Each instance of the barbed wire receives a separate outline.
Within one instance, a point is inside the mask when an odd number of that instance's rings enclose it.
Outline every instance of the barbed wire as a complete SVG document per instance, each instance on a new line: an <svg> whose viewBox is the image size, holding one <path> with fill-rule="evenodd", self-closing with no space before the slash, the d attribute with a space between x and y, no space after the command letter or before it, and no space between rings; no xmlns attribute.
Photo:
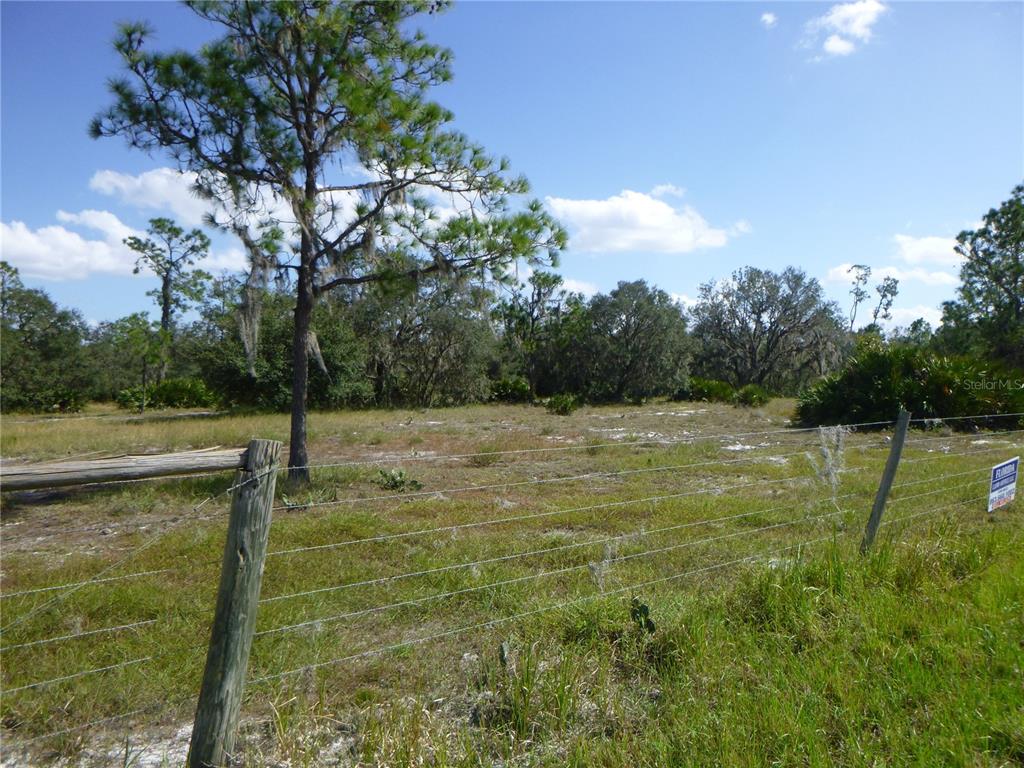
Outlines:
<svg viewBox="0 0 1024 768"><path fill-rule="evenodd" d="M985 478L980 478L977 480L951 486L945 486L929 491L902 497L890 498L887 503L890 507L898 503L904 503L916 499L941 493L944 493L976 485Z"/></svg>
<svg viewBox="0 0 1024 768"><path fill-rule="evenodd" d="M693 569L638 583L519 613L445 631L332 659L253 679L253 685L297 674L304 674L317 669L391 651L414 646L435 640L467 633L496 626L554 610L558 610L659 584L697 574L724 568L794 549L833 539L833 536L825 536L785 547L699 568Z"/></svg>
<svg viewBox="0 0 1024 768"><path fill-rule="evenodd" d="M644 529L608 537L509 554L490 558L458 563L395 575L324 587L298 592L264 598L260 600L260 604L275 602L329 592L335 592L360 587L377 585L407 579L529 557L654 535L689 528L723 523L792 508L792 503L769 508L758 509L747 512L715 518L708 518L655 529ZM834 500L830 498L809 502L809 507ZM850 493L836 498L846 499L861 495L858 493Z"/></svg>
<svg viewBox="0 0 1024 768"><path fill-rule="evenodd" d="M26 690L47 687L54 684L109 671L152 661L154 657L149 656L87 670L11 688L3 688L3 695L8 695Z"/></svg>
<svg viewBox="0 0 1024 768"><path fill-rule="evenodd" d="M943 480L953 478L974 474L981 472L988 472L988 467L981 467L956 473L944 475L940 477L933 477L910 481L898 484L891 487L890 492L902 488L915 486Z"/></svg>
<svg viewBox="0 0 1024 768"><path fill-rule="evenodd" d="M17 746L24 746L82 730L93 728L97 726L121 720L141 714L157 711L165 706L164 702L159 704L153 704L124 713L94 720L83 724L49 732L33 737L20 740Z"/></svg>
<svg viewBox="0 0 1024 768"><path fill-rule="evenodd" d="M946 441L951 441L967 439L974 441L983 436L989 437L991 436L1017 434L1024 432L1024 429L1009 429L1005 430L989 430L982 433L956 433L949 435L945 435L916 438L912 438L908 435L904 445L909 446Z"/></svg>
<svg viewBox="0 0 1024 768"><path fill-rule="evenodd" d="M106 633L116 632L140 627L156 623L157 619L151 619L136 622L102 628L59 636L0 647L0 653L17 649L88 637Z"/></svg>
<svg viewBox="0 0 1024 768"><path fill-rule="evenodd" d="M1012 413L999 413L993 414L971 415L943 417L925 417L911 418L909 422L914 423L928 422L938 424L950 421L957 421L975 419L992 419L1001 418L1024 417L1024 412L1016 412Z"/></svg>
<svg viewBox="0 0 1024 768"><path fill-rule="evenodd" d="M979 455L1000 451L1008 450L1008 446L993 446L993 447L956 453L937 452L932 455L923 457L901 460L900 464L915 464L938 460L945 458L959 457Z"/></svg>
<svg viewBox="0 0 1024 768"><path fill-rule="evenodd" d="M371 459L356 459L334 463L307 464L294 467L280 467L279 472L298 469L325 469L375 465L385 463L400 463L430 461L445 461L511 455L611 448L651 445L673 446L718 439L730 439L774 435L792 435L817 432L820 427L792 427L788 428L736 433L700 433L678 438L663 438L633 441L625 440L606 443L585 443L518 449L494 450L456 454L420 454L384 456ZM863 427L892 425L895 420L838 425L853 430Z"/></svg>
<svg viewBox="0 0 1024 768"><path fill-rule="evenodd" d="M814 480L806 476L792 476L778 479L756 481L728 486L720 486L713 490L705 489L690 490L683 492L607 502L570 508L564 508L493 519L392 533L268 552L267 557L282 556L314 551L333 549L358 544L373 543L430 534L446 533L473 528L517 522L566 514L598 510L643 503L651 503L717 492L722 493L742 488L776 484L785 482ZM854 473L868 468L845 469L845 473Z"/></svg>
<svg viewBox="0 0 1024 768"><path fill-rule="evenodd" d="M639 474L686 469L698 467L726 465L753 461L766 458L779 459L805 455L806 451L802 450L786 454L766 456L744 456L729 460L713 460L683 464L589 473L567 476L558 476L550 478L537 478L520 481L508 481L490 484L426 490L366 497L350 497L352 498L273 507L273 511L288 511L350 504L429 497L446 494L499 489L601 478L607 478Z"/></svg>
<svg viewBox="0 0 1024 768"><path fill-rule="evenodd" d="M0 593L0 598L5 599L19 597L51 591L74 588L89 585L167 573L173 572L174 569L158 569L156 570L144 571L104 578L93 578L61 585L41 587L14 592Z"/></svg>
<svg viewBox="0 0 1024 768"><path fill-rule="evenodd" d="M254 633L256 637L288 631L311 626L317 626L342 620L403 607L408 607L451 597L510 585L586 569L590 567L590 563L583 563L551 570L539 572L516 578L489 583L398 602L358 610L261 631ZM693 540L659 548L617 556L608 562L615 564L625 561L733 538L751 535L792 525L830 518L849 511L840 509L819 515L800 518L751 529L746 529L716 536Z"/></svg>
<svg viewBox="0 0 1024 768"><path fill-rule="evenodd" d="M184 516L178 520L171 523L151 537L114 562L104 567L90 578L65 587L50 587L34 590L38 592L61 590L65 590L18 617L0 629L0 636L56 604L63 601L80 590L89 585L108 581L104 576L156 544L165 536L185 523L194 521L191 517ZM230 489L213 495L194 507L193 511L197 510L201 505L225 495ZM32 593L33 589L25 592L25 594ZM161 569L166 572L173 569ZM110 581L118 580L113 577Z"/></svg>
<svg viewBox="0 0 1024 768"><path fill-rule="evenodd" d="M950 508L987 500L989 495L984 495L954 502L944 505L919 512L901 516L901 517L884 520L879 524L879 527L895 524L924 516L945 510Z"/></svg>

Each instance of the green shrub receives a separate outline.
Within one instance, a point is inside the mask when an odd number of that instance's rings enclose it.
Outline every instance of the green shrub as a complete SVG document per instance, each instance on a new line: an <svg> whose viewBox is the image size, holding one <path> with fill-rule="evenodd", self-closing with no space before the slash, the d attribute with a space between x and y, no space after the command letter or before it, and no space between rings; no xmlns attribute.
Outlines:
<svg viewBox="0 0 1024 768"><path fill-rule="evenodd" d="M185 408L210 407L216 403L216 397L206 386L202 380L191 378L176 378L149 385L145 389L145 407L150 408ZM122 390L117 397L117 402L120 407L137 410L141 409L143 402L143 387L137 386Z"/></svg>
<svg viewBox="0 0 1024 768"><path fill-rule="evenodd" d="M843 371L824 378L801 393L798 399L797 416L802 424L810 426L892 420L902 406L916 418L943 418L1024 412L1024 373L1005 369L978 359L944 357L923 349L887 345L874 341L862 345ZM970 429L976 426L1014 426L1021 421L1018 416L1001 419L958 419L953 425L960 429Z"/></svg>
<svg viewBox="0 0 1024 768"><path fill-rule="evenodd" d="M677 400L713 402L733 402L736 395L735 389L729 383L719 380L692 377L687 385L676 392L672 399Z"/></svg>
<svg viewBox="0 0 1024 768"><path fill-rule="evenodd" d="M407 477L403 469L382 470L382 469L378 471L378 476L374 479L374 483L383 489L387 490L406 491L404 490L417 491L423 488L422 483L417 480Z"/></svg>
<svg viewBox="0 0 1024 768"><path fill-rule="evenodd" d="M524 377L508 377L492 382L491 391L491 400L509 403L527 403L532 401L532 396L529 384Z"/></svg>
<svg viewBox="0 0 1024 768"><path fill-rule="evenodd" d="M560 394L549 397L545 403L546 410L550 413L558 415L569 415L579 407L580 403L577 397L571 394Z"/></svg>
<svg viewBox="0 0 1024 768"><path fill-rule="evenodd" d="M749 407L760 407L766 405L770 399L769 393L761 386L754 384L749 384L736 391L734 402L738 405Z"/></svg>

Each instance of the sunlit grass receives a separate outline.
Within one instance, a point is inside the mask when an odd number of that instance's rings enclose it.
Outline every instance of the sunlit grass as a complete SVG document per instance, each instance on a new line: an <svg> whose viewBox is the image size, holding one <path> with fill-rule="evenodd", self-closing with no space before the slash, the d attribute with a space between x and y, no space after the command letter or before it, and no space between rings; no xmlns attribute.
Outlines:
<svg viewBox="0 0 1024 768"><path fill-rule="evenodd" d="M785 407L756 411L673 403L633 408L587 408L563 418L533 408L496 406L421 413L314 414L316 463L372 462L314 470L308 488L279 483L246 704L245 753L250 764L320 765L332 750L379 765L480 765L501 761L540 765L807 764L894 762L1004 764L1022 754L1020 674L1023 610L1020 512L1013 506L989 520L981 500L989 466L1021 450L1017 434L981 443L971 436L913 432L885 520L932 513L883 528L876 552L866 559L855 554L887 451L883 433L849 434L834 489L815 433L793 432L672 444L619 445L653 434L672 439L784 428ZM230 475L72 490L47 500L4 498L3 647L143 621L153 624L2 652L4 689L144 658L147 662L3 696L4 745L141 708L132 723L188 723L204 661L228 508L225 495ZM286 417L270 415L135 424L116 419L86 428L69 421L20 433L25 456L52 456L47 428L59 433L69 452L99 445L114 451L140 429L164 449L244 443L243 435L275 438L287 430ZM125 722L32 744L32 755L77 754L98 739L124 740ZM162 573L85 587L51 604L58 592L14 593L106 575ZM400 467L420 490L382 488L378 468ZM648 605L657 629L650 635L629 616L632 597ZM569 443L581 449L547 453L502 453ZM430 454L483 454L455 460L411 460Z"/></svg>

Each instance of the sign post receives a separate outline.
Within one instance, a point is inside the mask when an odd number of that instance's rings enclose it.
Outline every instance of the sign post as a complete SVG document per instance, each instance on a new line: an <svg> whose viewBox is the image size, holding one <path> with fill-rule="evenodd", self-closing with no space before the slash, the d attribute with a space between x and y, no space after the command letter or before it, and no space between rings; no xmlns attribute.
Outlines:
<svg viewBox="0 0 1024 768"><path fill-rule="evenodd" d="M1018 475L1020 457L1016 457L992 467L991 474L988 508L989 513L1012 502L1015 498L1016 484Z"/></svg>

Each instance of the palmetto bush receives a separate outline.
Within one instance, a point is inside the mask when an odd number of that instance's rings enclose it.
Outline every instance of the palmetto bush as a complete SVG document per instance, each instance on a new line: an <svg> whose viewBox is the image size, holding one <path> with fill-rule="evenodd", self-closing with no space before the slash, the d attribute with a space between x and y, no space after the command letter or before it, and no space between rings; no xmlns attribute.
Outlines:
<svg viewBox="0 0 1024 768"><path fill-rule="evenodd" d="M803 425L825 425L892 420L902 406L918 418L943 418L973 416L985 414L1018 414L1024 411L1024 373L1010 370L977 358L941 356L926 350L870 342L862 345L843 371L824 378L802 392L798 399L797 416ZM954 426L967 429L978 425L993 426L1014 426L1024 421L1018 416L1006 416L1000 419L959 419Z"/></svg>
<svg viewBox="0 0 1024 768"><path fill-rule="evenodd" d="M719 380L696 377L691 377L687 385L676 392L672 399L677 400L713 402L733 402L737 393L733 386L727 382Z"/></svg>
<svg viewBox="0 0 1024 768"><path fill-rule="evenodd" d="M771 399L769 392L764 388L756 384L749 384L737 389L734 400L735 404L750 407L758 407L766 405Z"/></svg>

